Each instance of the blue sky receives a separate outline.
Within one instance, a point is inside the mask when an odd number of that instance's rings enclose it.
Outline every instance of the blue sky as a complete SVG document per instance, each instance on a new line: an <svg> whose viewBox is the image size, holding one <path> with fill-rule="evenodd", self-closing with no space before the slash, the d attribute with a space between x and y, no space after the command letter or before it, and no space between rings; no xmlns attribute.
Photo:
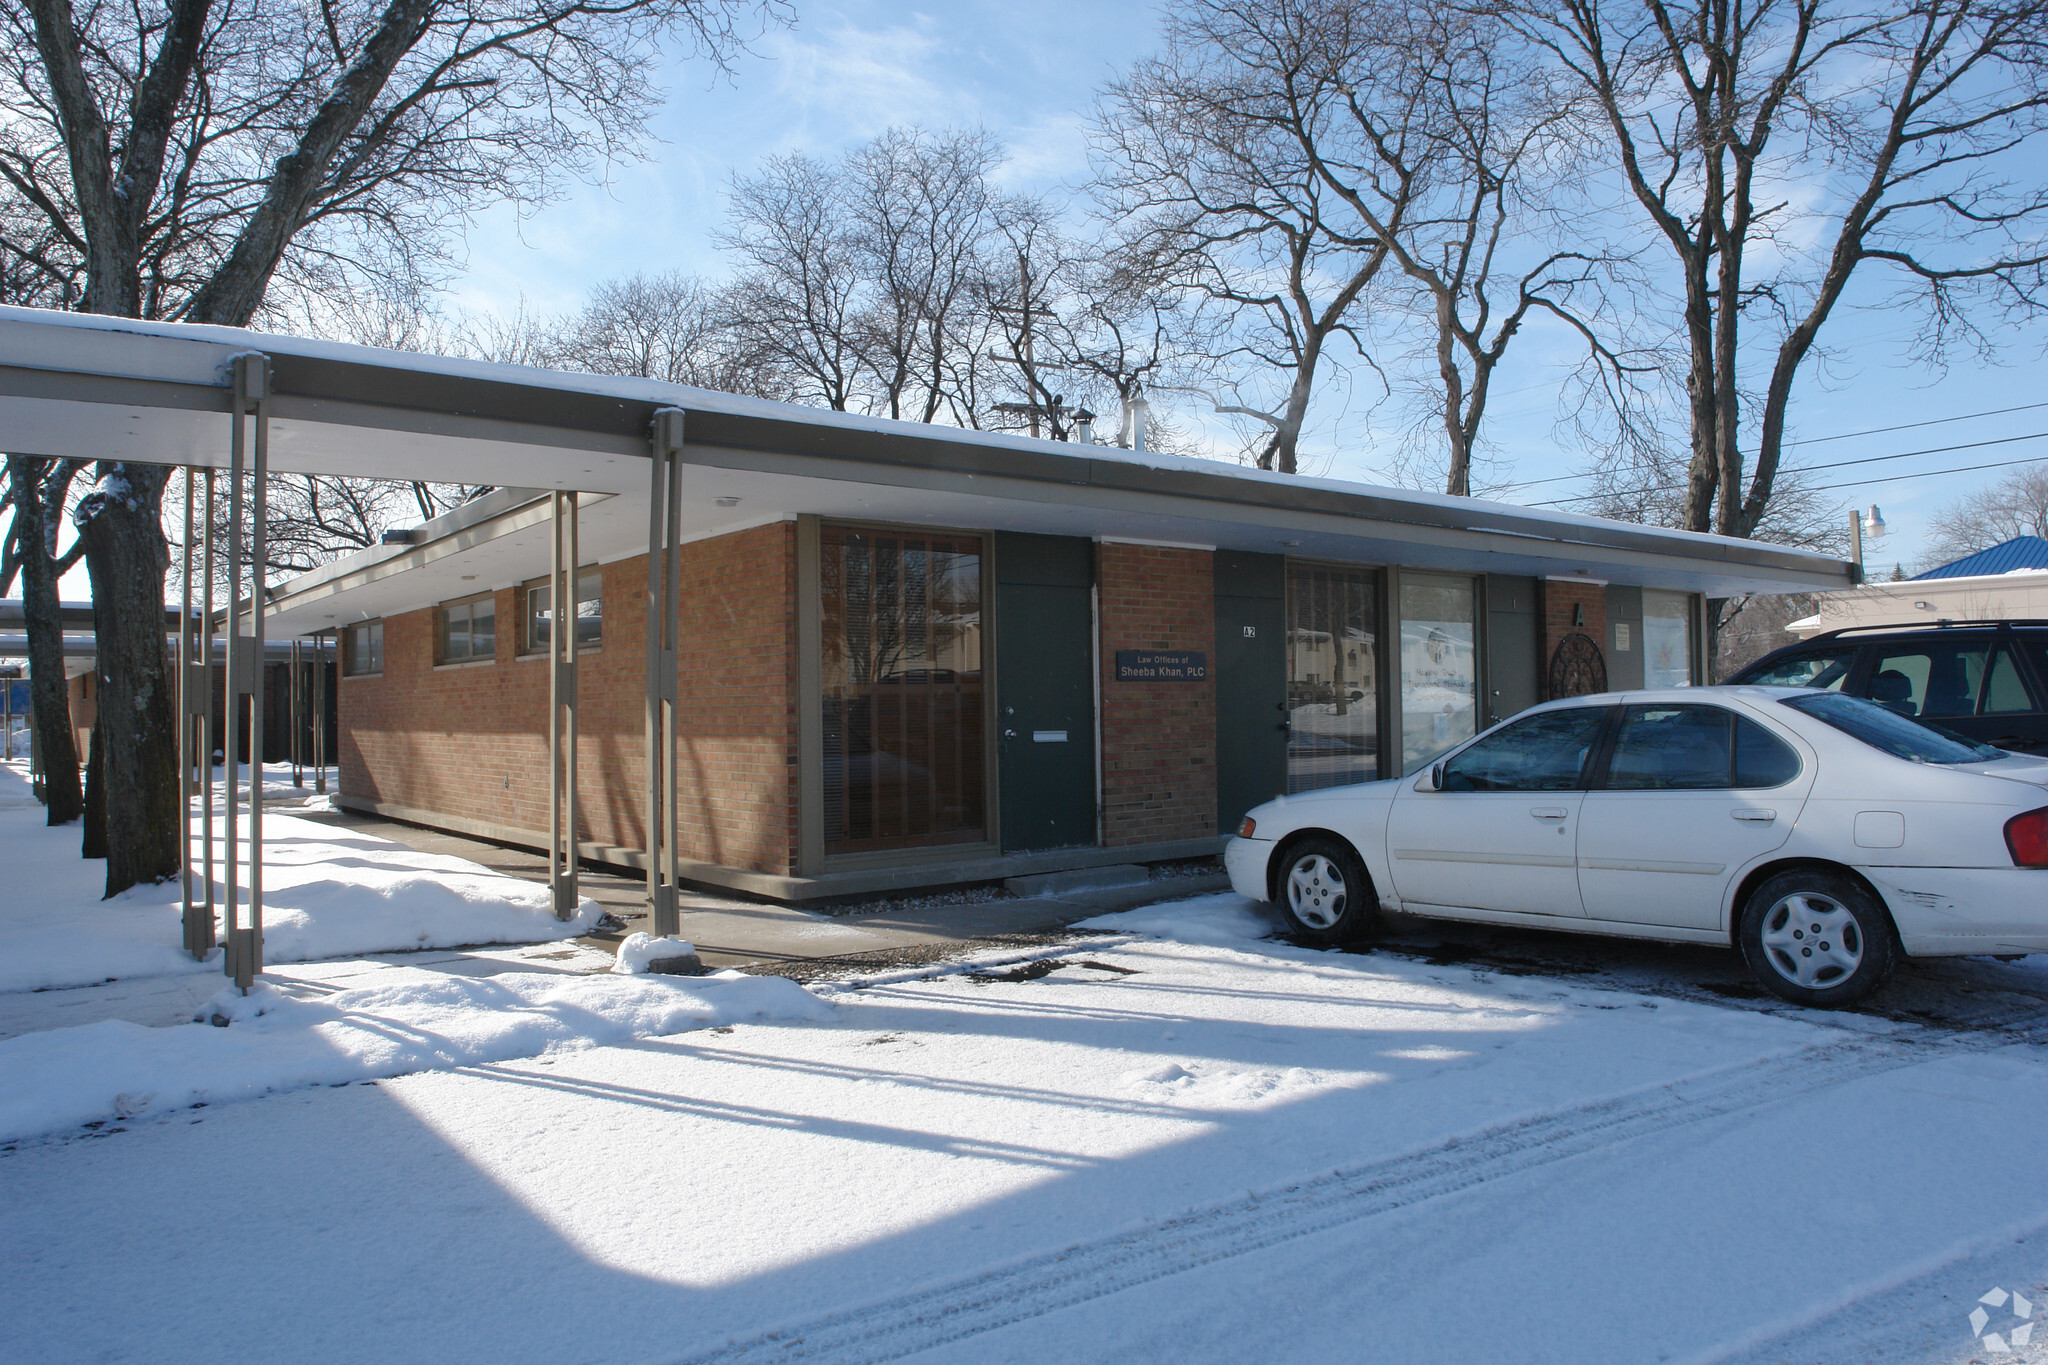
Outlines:
<svg viewBox="0 0 2048 1365"><path fill-rule="evenodd" d="M454 285L454 301L467 310L509 311L522 300L545 312L573 308L595 282L636 270L681 269L716 277L725 266L713 243L728 178L770 154L797 150L828 157L897 124L985 127L1008 143L1012 159L1004 174L1016 189L1054 192L1083 185L1088 172L1086 122L1095 93L1110 75L1154 47L1157 13L1148 5L1047 0L1026 5L970 0L918 9L858 1L826 4L802 0L797 26L770 34L723 80L701 65L674 62L645 163L616 167L603 185L580 188L523 223L504 211L483 217L470 240L466 273ZM1874 309L1838 315L1823 338L1836 350L1825 372L1810 366L1795 399L1792 437L1819 438L2048 400L2047 328L2006 337L2001 365L1985 366L1966 356L1942 375L1911 363L1906 352L1917 328L1909 317ZM1518 342L1499 378L1487 421L1514 478L1533 480L1572 472L1576 459L1554 432L1564 338L1535 331ZM1366 401L1338 379L1329 384L1303 451L1305 468L1342 477L1373 478L1391 452L1392 439ZM1961 492L1997 477L1996 470L1841 488L1830 496L1882 508L1893 533L1867 553L1874 570L1919 557L1926 517ZM1788 450L1792 462L1834 461L2048 431L2048 408ZM2048 452L2048 443L2027 443L1882 463L1815 477L1817 484L1943 469ZM1565 483L1519 494L1525 501L1572 491Z"/></svg>

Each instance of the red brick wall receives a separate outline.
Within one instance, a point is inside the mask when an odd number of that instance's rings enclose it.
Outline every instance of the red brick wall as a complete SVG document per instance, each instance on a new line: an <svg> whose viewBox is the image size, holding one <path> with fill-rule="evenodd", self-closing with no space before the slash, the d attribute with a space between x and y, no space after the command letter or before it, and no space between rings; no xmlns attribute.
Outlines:
<svg viewBox="0 0 2048 1365"><path fill-rule="evenodd" d="M682 622L678 667L678 849L683 857L750 870L787 874L794 868L796 706L794 523L777 523L682 546ZM497 651L492 663L434 667L432 608L385 618L383 674L340 680L340 789L343 794L538 833L547 828L547 660L518 657L520 615L516 588L497 592ZM645 557L603 565L603 648L579 656L579 795L583 838L630 849L645 848L644 641Z"/></svg>
<svg viewBox="0 0 2048 1365"><path fill-rule="evenodd" d="M1604 585L1544 579L1539 584L1542 638L1540 645L1539 699L1552 700L1549 684L1552 658L1561 642L1573 633L1586 635L1605 659L1605 645L1608 638L1606 616L1606 589ZM1584 624L1574 624L1582 610Z"/></svg>
<svg viewBox="0 0 2048 1365"><path fill-rule="evenodd" d="M1214 835L1216 818L1214 682L1118 682L1115 678L1115 652L1132 649L1200 651L1214 661L1213 555L1203 551L1105 543L1099 546L1098 573L1101 632L1104 844L1111 847Z"/></svg>

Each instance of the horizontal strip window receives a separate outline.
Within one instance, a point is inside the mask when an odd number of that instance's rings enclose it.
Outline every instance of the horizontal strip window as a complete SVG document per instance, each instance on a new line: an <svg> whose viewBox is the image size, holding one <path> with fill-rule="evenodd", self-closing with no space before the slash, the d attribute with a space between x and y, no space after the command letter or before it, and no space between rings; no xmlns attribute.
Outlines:
<svg viewBox="0 0 2048 1365"><path fill-rule="evenodd" d="M442 604L436 610L437 636L437 663L442 665L490 660L495 657L496 640L495 623L495 596L490 593L471 598Z"/></svg>
<svg viewBox="0 0 2048 1365"><path fill-rule="evenodd" d="M380 674L383 670L384 625L381 620L353 624L343 631L343 671L345 676L363 676Z"/></svg>
<svg viewBox="0 0 2048 1365"><path fill-rule="evenodd" d="M601 647L603 625L602 570L593 566L578 571L576 584L575 637L579 650ZM549 650L552 636L551 585L547 578L532 580L522 588L524 602L521 649L523 654L544 654Z"/></svg>

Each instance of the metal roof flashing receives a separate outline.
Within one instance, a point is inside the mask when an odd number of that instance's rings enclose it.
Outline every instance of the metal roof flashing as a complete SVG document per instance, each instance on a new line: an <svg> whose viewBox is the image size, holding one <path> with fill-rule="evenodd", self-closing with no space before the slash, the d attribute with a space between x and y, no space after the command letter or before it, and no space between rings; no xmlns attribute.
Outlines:
<svg viewBox="0 0 2048 1365"><path fill-rule="evenodd" d="M259 350L272 360L271 459L275 471L501 485L499 491L418 528L413 545L371 547L280 585L271 615L318 595L331 604L376 580L421 571L458 549L498 555L489 572L517 582L529 518L549 488L583 491L587 545L598 493L617 499L603 515L606 559L644 549L652 414L667 406L686 410L685 486L740 500L747 521L799 514L1203 544L1310 556L1500 573L1559 574L1717 593L1839 589L1853 581L1852 565L1804 550L1432 493L1286 475L1213 460L1072 444L835 412L637 379L547 371L220 328L0 307L0 420L21 452L222 466L227 450L225 367L231 356ZM739 520L692 506L693 532ZM437 600L425 574L413 606ZM637 503L640 545L629 548Z"/></svg>

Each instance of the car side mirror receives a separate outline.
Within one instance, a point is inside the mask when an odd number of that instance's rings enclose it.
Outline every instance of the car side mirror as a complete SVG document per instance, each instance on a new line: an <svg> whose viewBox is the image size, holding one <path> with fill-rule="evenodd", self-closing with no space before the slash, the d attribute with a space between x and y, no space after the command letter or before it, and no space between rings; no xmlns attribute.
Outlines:
<svg viewBox="0 0 2048 1365"><path fill-rule="evenodd" d="M1439 762L1426 769L1415 785L1418 791L1434 792L1443 790L1445 764Z"/></svg>

